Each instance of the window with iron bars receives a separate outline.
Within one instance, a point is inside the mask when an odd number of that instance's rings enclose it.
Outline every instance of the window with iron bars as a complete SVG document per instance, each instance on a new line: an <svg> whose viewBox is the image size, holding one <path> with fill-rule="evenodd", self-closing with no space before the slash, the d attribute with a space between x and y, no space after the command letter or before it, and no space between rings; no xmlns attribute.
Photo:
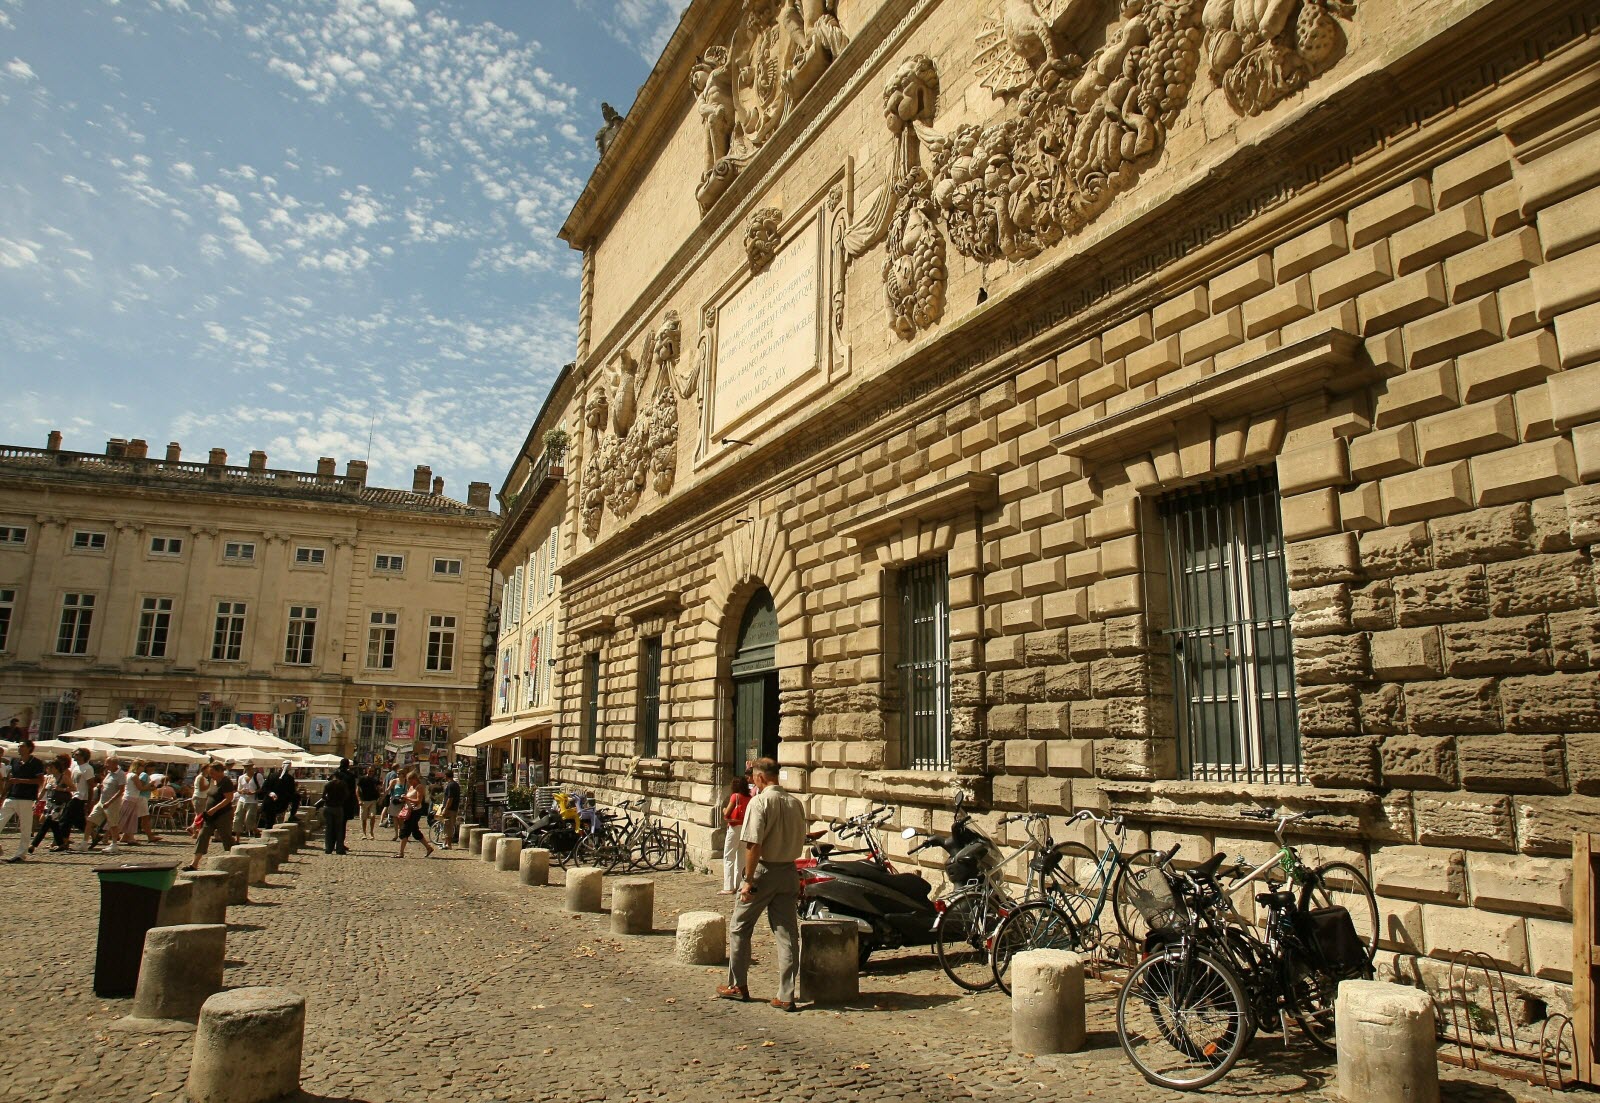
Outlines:
<svg viewBox="0 0 1600 1103"><path fill-rule="evenodd" d="M948 770L950 762L949 623L948 574L946 561L942 558L910 564L900 571L898 578L900 608L897 668L901 682L903 761L910 769Z"/></svg>
<svg viewBox="0 0 1600 1103"><path fill-rule="evenodd" d="M1159 501L1167 549L1172 626L1164 633L1170 641L1174 672L1174 705L1180 769L1187 779L1294 783L1300 781L1301 753L1293 677L1288 595L1278 490L1275 478L1268 472L1253 472L1178 492Z"/></svg>
<svg viewBox="0 0 1600 1103"><path fill-rule="evenodd" d="M644 640L641 655L641 753L643 757L654 758L659 756L659 725L661 677L662 642L660 636L652 636Z"/></svg>
<svg viewBox="0 0 1600 1103"><path fill-rule="evenodd" d="M581 734L581 754L595 754L599 736L600 688L600 677L601 657L599 652L589 652L584 657L582 677L582 688L584 699Z"/></svg>

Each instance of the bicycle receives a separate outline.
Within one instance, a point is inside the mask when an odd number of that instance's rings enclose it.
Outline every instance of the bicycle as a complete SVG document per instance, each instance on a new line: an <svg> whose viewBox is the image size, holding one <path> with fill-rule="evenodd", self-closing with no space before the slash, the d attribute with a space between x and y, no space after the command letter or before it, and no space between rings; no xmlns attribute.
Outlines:
<svg viewBox="0 0 1600 1103"><path fill-rule="evenodd" d="M1103 945L1102 919L1108 904L1125 947L1139 945L1148 929L1169 923L1177 903L1159 870L1176 852L1177 846L1163 853L1146 847L1125 855L1126 823L1121 815L1104 816L1085 809L1068 819L1068 823L1093 822L1105 841L1099 856L1077 841L1056 844L1047 832L1029 867L1039 879L1039 891L1005 916L993 935L989 964L999 988L1010 995L1007 977L1012 956L1024 950L1044 948L1091 952ZM1078 870L1092 870L1085 882L1078 882L1066 860L1072 859ZM1030 818L1048 819L1036 812Z"/></svg>
<svg viewBox="0 0 1600 1103"><path fill-rule="evenodd" d="M578 841L575 851L578 860L611 871L620 868L665 871L680 868L686 855L686 842L680 829L667 827L644 811L645 797L619 803L615 809L621 812L622 823L616 823L616 814L602 815L598 828ZM635 808L642 813L637 820L631 813Z"/></svg>
<svg viewBox="0 0 1600 1103"><path fill-rule="evenodd" d="M1284 1029L1291 1015L1312 1043L1325 1051L1333 1051L1334 1001L1339 980L1372 975L1372 945L1359 937L1349 911L1341 905L1327 903L1333 878L1353 877L1351 894L1366 886L1365 877L1347 863L1333 862L1310 870L1282 837L1287 826L1321 815L1315 810L1277 818L1278 855L1247 873L1242 859L1237 860L1234 884L1225 890L1216 879L1225 857L1219 853L1186 874L1163 870L1182 905L1171 928L1153 934L1149 955L1132 970L1119 995L1116 1016L1119 1043L1145 1079L1161 1086L1185 1090L1203 1087L1224 1076L1259 1029ZM1298 889L1277 889L1255 895L1256 902L1268 911L1263 938L1239 912L1232 898L1275 866L1281 867ZM1373 938L1377 929L1375 901L1371 896ZM1270 812L1248 813L1252 819L1273 818Z"/></svg>

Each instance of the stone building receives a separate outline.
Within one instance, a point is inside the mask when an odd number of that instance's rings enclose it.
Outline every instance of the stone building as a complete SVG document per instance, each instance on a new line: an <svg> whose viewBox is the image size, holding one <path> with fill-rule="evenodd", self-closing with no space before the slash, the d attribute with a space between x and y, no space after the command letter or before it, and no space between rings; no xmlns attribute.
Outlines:
<svg viewBox="0 0 1600 1103"><path fill-rule="evenodd" d="M1188 860L1266 849L1245 808L1328 809L1327 825L1297 838L1366 867L1381 896L1386 969L1473 948L1491 954L1535 1006L1564 1004L1573 967L1569 849L1600 803L1600 631L1593 546L1600 537L1600 36L1595 6L1575 0L1039 0L693 0L562 231L583 254L570 536L561 571L568 627L560 660L560 776L614 796L641 792L688 825L699 856L721 845L715 809L726 777L756 753L773 750L818 821L885 799L907 825L947 824L952 787L967 786L991 809L1115 809Z"/></svg>
<svg viewBox="0 0 1600 1103"><path fill-rule="evenodd" d="M500 491L502 520L490 546L489 563L498 591L498 600L490 610L492 685L489 698L490 725L457 741L458 752L479 757L483 776L504 777L513 785L526 785L548 780L557 701L555 674L562 621L559 571L562 551L562 523L568 509L564 462L574 375L571 364L557 376Z"/></svg>
<svg viewBox="0 0 1600 1103"><path fill-rule="evenodd" d="M172 724L275 726L285 737L318 751L373 757L388 748L424 755L444 754L457 731L478 728L484 711L480 652L489 590L488 546L497 517L489 508L489 485L472 483L466 504L448 498L428 467L417 466L410 491L367 486L367 463L353 459L339 475L333 459L321 459L314 473L268 468L265 452L251 452L246 466L228 465L225 449L213 449L204 461L184 461L177 443L156 459L142 440L110 440L103 454L62 451L60 433L51 433L48 448L0 448L0 715L19 715L46 736L126 715Z"/></svg>

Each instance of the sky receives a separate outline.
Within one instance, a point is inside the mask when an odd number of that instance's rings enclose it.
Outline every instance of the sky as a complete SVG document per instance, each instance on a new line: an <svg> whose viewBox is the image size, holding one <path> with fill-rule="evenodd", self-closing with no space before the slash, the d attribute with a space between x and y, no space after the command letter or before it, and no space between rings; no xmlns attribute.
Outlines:
<svg viewBox="0 0 1600 1103"><path fill-rule="evenodd" d="M110 437L146 438L154 456L175 440L190 460L223 446L234 464L261 448L273 467L310 469L319 456L371 459L370 484L409 487L414 464L430 464L456 498L476 479L499 487L557 371L574 356L579 255L555 236L594 165L602 99L626 111L688 0L0 0L0 443L42 447L49 429L61 429L66 449L99 452Z"/></svg>

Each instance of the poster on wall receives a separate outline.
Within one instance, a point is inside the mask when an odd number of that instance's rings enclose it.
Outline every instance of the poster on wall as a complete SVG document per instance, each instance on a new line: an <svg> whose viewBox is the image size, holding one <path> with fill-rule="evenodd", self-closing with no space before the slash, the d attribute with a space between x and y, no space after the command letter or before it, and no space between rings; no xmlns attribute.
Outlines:
<svg viewBox="0 0 1600 1103"><path fill-rule="evenodd" d="M392 722L392 741L398 743L410 743L414 737L414 720L407 718L395 718Z"/></svg>
<svg viewBox="0 0 1600 1103"><path fill-rule="evenodd" d="M334 717L320 716L311 719L308 734L308 745L330 745L332 740L334 725Z"/></svg>
<svg viewBox="0 0 1600 1103"><path fill-rule="evenodd" d="M273 724L273 715L269 713L241 714L241 723L245 716L250 716L249 726L258 731L271 731Z"/></svg>

